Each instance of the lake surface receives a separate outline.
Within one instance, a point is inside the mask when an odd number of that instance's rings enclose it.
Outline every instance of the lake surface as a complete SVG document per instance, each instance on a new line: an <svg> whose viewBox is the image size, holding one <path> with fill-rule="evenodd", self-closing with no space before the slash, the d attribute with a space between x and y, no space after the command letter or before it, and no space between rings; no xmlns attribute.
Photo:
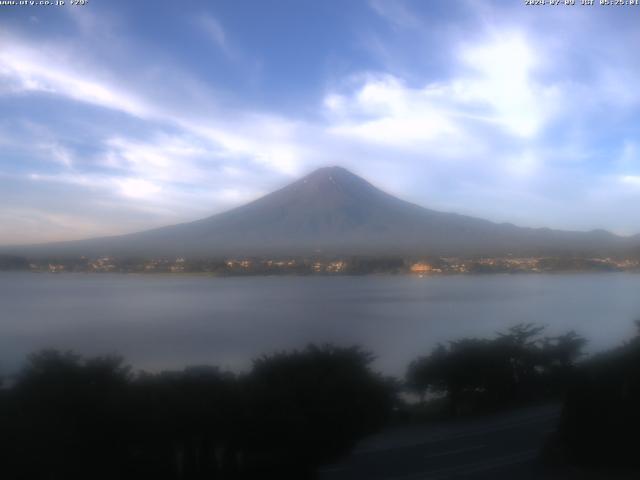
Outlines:
<svg viewBox="0 0 640 480"><path fill-rule="evenodd" d="M640 275L618 273L610 274L514 275L458 276L420 278L409 276L321 277L241 277L157 276L112 274L60 274L0 273L0 373L12 372L22 362L26 354L44 347L71 349L87 355L119 353L136 368L151 370L182 367L189 364L213 364L238 371L249 367L251 359L263 353L305 346L309 342L332 342L342 345L358 344L377 354L376 367L387 374L402 375L410 360L429 351L435 344L467 336L490 336L522 321L548 325L549 335L573 329L588 338L590 352L617 345L635 333L634 319L640 318Z"/></svg>

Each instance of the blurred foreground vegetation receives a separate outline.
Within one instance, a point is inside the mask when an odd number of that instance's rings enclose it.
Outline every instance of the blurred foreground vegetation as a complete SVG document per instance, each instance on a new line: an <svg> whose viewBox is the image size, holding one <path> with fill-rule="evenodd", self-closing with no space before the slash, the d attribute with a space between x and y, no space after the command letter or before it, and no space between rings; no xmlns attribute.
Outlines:
<svg viewBox="0 0 640 480"><path fill-rule="evenodd" d="M370 370L371 355L356 348L310 347L305 350L260 357L248 374L238 376L210 367L191 367L182 371L133 375L120 358L106 357L86 359L69 352L43 351L31 356L11 389L3 390L0 405L2 479L112 479L289 478L308 478L317 465L347 452L359 438L378 429L387 419L392 409L393 391L388 381Z"/></svg>
<svg viewBox="0 0 640 480"><path fill-rule="evenodd" d="M255 359L251 371L238 375L205 365L157 373L134 373L118 356L84 358L71 352L46 350L30 355L21 371L0 389L0 462L3 479L194 479L313 478L318 466L346 455L358 440L392 422L411 422L481 414L534 402L562 401L564 406L558 429L546 449L552 459L589 468L640 467L634 435L640 425L640 335L616 349L583 360L584 339L574 332L552 337L545 335L543 327L524 323L488 339L465 338L440 346L409 364L404 382L384 377L371 369L373 355L357 347L309 346L303 350L273 354ZM401 390L415 394L419 402L402 401Z"/></svg>
<svg viewBox="0 0 640 480"><path fill-rule="evenodd" d="M502 409L520 404L561 398L575 377L578 361L582 355L586 340L572 331L556 337L544 336L544 327L531 324L520 324L491 339L465 338L450 342L447 346L440 344L428 355L417 359L409 365L406 376L406 386L422 398L445 398L448 414L455 416L467 413L479 413Z"/></svg>

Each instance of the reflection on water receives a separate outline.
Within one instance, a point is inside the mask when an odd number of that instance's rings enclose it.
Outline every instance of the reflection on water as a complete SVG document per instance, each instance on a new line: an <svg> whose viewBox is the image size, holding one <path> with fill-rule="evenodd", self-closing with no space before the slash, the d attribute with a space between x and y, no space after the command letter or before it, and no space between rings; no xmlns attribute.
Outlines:
<svg viewBox="0 0 640 480"><path fill-rule="evenodd" d="M462 276L421 278L405 276L332 277L271 277L223 278L172 276L2 273L0 277L0 372L14 369L27 353L48 346L89 354L120 353L137 368L154 369L206 363L244 370L252 358L266 352L303 346L310 342L333 342L341 345L358 344L373 351L378 357L375 366L387 373L401 375L412 358L427 352L434 344L469 335L484 336L520 322L534 322L548 325L550 335L573 329L588 338L590 352L616 345L634 333L633 319L640 318L640 275L624 274L520 275Z"/></svg>

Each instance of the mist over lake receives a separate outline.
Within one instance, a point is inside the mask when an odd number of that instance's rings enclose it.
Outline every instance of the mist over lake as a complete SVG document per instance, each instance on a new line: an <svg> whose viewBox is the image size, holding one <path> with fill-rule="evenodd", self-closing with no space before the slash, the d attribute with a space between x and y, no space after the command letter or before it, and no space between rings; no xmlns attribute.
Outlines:
<svg viewBox="0 0 640 480"><path fill-rule="evenodd" d="M44 347L73 350L88 355L119 353L137 369L173 369L192 364L212 364L238 371L248 368L253 357L277 350L303 347L310 342L361 345L377 354L375 367L388 374L401 375L412 358L428 352L435 344L467 336L489 336L522 321L548 325L548 334L562 333L572 328L589 340L588 351L593 352L617 345L635 332L633 320L640 317L640 275L619 273L597 274L449 276L420 278L408 276L320 277L268 277L218 278L202 276L2 273L0 277L0 374L15 370L29 353Z"/></svg>

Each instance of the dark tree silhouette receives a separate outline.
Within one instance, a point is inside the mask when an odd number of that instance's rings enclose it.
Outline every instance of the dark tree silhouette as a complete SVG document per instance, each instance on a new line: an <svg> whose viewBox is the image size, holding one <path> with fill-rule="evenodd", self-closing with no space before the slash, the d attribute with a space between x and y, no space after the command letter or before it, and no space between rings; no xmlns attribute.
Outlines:
<svg viewBox="0 0 640 480"><path fill-rule="evenodd" d="M418 358L409 365L406 376L406 385L423 399L428 394L445 395L449 402L451 415L458 415L466 411L501 408L508 405L538 399L545 396L558 395L563 388L559 380L565 378L572 371L586 341L573 332L557 337L541 337L544 327L521 323L492 339L467 338L451 342L448 346L438 345L429 356Z"/></svg>
<svg viewBox="0 0 640 480"><path fill-rule="evenodd" d="M8 469L18 478L43 478L44 471L48 471L48 478L78 478L89 471L94 478L106 478L119 470L118 457L114 452L122 447L121 417L122 399L128 380L128 370L117 357L105 357L86 362L73 353L48 350L30 356L25 367L17 379L8 403L7 433L11 440L6 446ZM96 471L96 465L103 465L100 471Z"/></svg>
<svg viewBox="0 0 640 480"><path fill-rule="evenodd" d="M248 418L254 429L246 450L254 454L268 455L275 463L289 463L293 458L298 475L304 465L313 467L348 451L356 440L382 426L391 412L393 397L393 386L391 382L372 372L369 366L374 356L355 347L341 348L327 345L320 347L311 345L304 350L263 356L255 361L252 372L246 380L248 407ZM270 452L259 451L269 444Z"/></svg>
<svg viewBox="0 0 640 480"><path fill-rule="evenodd" d="M563 409L557 439L561 453L570 462L589 467L614 468L632 468L636 470L640 468L640 458L637 453L637 436L640 429L640 341L640 334L621 347L593 356L581 366L573 386L569 391ZM636 323L640 333L640 321Z"/></svg>
<svg viewBox="0 0 640 480"><path fill-rule="evenodd" d="M303 478L310 475L320 463L344 453L362 436L380 427L391 412L394 392L391 384L370 369L371 355L357 348L321 347L309 346L306 350L280 353L257 359L250 373L239 377L208 366L191 367L178 371L133 375L119 357L83 358L73 353L46 350L30 356L11 389L0 389L0 462L3 480L141 479L200 479Z"/></svg>

